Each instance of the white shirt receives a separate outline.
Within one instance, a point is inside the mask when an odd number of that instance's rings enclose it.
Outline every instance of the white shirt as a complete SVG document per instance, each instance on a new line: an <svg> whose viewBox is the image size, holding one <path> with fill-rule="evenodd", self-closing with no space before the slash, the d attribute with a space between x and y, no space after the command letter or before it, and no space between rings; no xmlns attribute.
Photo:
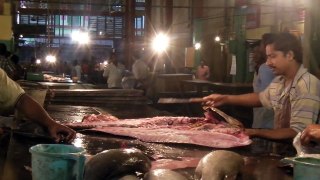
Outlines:
<svg viewBox="0 0 320 180"><path fill-rule="evenodd" d="M132 68L132 72L135 78L135 79L139 80L143 80L148 78L147 77L149 76L149 68L146 63L142 60L136 60L133 65Z"/></svg>
<svg viewBox="0 0 320 180"><path fill-rule="evenodd" d="M118 64L118 66L115 66L112 62L105 67L103 74L103 77L107 78L108 88L121 88L121 83L122 79L123 69L122 65Z"/></svg>
<svg viewBox="0 0 320 180"><path fill-rule="evenodd" d="M13 109L19 99L25 92L16 82L9 78L5 72L0 68L0 112L4 112L8 110Z"/></svg>

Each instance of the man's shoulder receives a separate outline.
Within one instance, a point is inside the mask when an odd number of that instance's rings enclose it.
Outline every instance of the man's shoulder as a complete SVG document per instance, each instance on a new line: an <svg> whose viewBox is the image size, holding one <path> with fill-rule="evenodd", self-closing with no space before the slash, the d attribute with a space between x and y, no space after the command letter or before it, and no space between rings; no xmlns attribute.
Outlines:
<svg viewBox="0 0 320 180"><path fill-rule="evenodd" d="M297 81L296 86L296 88L303 92L307 91L308 92L313 90L311 89L317 89L317 92L320 87L320 80L312 74L308 72L307 72L301 76Z"/></svg>

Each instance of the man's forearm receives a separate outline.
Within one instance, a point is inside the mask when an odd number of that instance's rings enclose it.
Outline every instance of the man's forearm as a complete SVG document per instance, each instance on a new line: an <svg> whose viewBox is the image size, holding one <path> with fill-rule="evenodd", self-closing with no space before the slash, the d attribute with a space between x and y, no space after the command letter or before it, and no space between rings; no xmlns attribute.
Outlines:
<svg viewBox="0 0 320 180"><path fill-rule="evenodd" d="M30 97L29 95L25 94L23 95L22 95L18 101L16 106L19 111L20 112L21 112L29 119L45 127L48 127L55 123L49 115L42 106Z"/></svg>
<svg viewBox="0 0 320 180"><path fill-rule="evenodd" d="M297 134L297 132L290 128L283 128L279 129L246 129L246 133L251 137L257 137L269 139L276 140L282 140L293 139Z"/></svg>
<svg viewBox="0 0 320 180"><path fill-rule="evenodd" d="M234 105L238 105L254 107L259 107L261 106L261 102L260 102L258 93L247 93L249 94L233 95L228 95L227 98L227 104Z"/></svg>

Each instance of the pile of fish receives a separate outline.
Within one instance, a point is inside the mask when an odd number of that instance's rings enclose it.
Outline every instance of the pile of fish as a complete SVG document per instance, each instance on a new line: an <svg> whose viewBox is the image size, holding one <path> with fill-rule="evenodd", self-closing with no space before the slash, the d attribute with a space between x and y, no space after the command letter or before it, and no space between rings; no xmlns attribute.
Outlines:
<svg viewBox="0 0 320 180"><path fill-rule="evenodd" d="M115 180L161 180L165 179L172 180L187 180L188 178L178 172L168 169L151 169L151 163L147 156L145 156L140 150L133 148L128 149L112 149L104 151L95 155L89 159L85 166L84 180L102 180L106 179ZM215 180L232 179L236 179L237 176L241 171L244 165L244 160L242 156L234 152L222 150L218 150L207 154L201 159L196 168L193 179L198 180Z"/></svg>
<svg viewBox="0 0 320 180"><path fill-rule="evenodd" d="M111 115L104 114L94 115L94 114L85 116L82 122L76 123L68 123L67 126L79 130L79 128L83 132L98 132L121 136L132 137L140 140L146 142L169 143L190 144L198 145L217 148L228 148L248 145L252 142L247 135L243 132L243 128L241 123L217 109L213 108L208 108L205 113L205 117L189 117L159 116L150 118L128 119L119 119Z"/></svg>

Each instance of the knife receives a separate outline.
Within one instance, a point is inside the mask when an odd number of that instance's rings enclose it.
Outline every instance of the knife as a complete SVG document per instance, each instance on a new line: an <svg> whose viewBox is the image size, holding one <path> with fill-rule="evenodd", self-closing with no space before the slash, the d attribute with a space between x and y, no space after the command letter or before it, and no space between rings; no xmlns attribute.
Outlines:
<svg viewBox="0 0 320 180"><path fill-rule="evenodd" d="M163 104L167 104L182 103L201 103L206 101L202 98L159 98L158 103Z"/></svg>

